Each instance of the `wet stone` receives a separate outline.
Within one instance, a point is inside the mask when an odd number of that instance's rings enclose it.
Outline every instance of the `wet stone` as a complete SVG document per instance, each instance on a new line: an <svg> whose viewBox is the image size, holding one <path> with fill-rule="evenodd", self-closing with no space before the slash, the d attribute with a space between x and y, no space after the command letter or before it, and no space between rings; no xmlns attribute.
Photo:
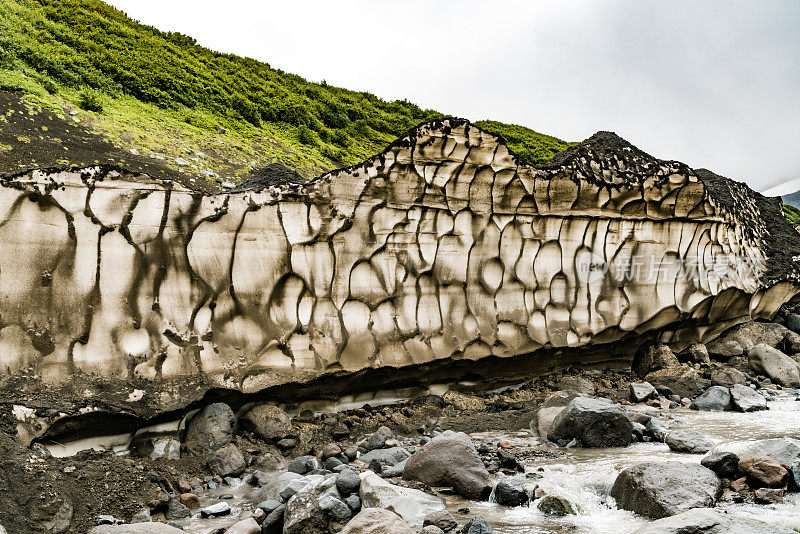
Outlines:
<svg viewBox="0 0 800 534"><path fill-rule="evenodd" d="M729 390L727 387L719 386L712 386L692 402L691 409L703 411L727 411L732 409L733 407Z"/></svg>
<svg viewBox="0 0 800 534"><path fill-rule="evenodd" d="M523 487L504 480L499 482L494 489L494 494L497 504L514 507L525 505L529 500L528 495Z"/></svg>
<svg viewBox="0 0 800 534"><path fill-rule="evenodd" d="M322 463L317 458L309 456L301 456L291 461L288 467L288 471L303 475L314 470L322 469L323 467Z"/></svg>
<svg viewBox="0 0 800 534"><path fill-rule="evenodd" d="M231 513L231 508L229 504L224 502L219 502L201 509L201 517L214 517L218 516L227 515Z"/></svg>
<svg viewBox="0 0 800 534"><path fill-rule="evenodd" d="M768 409L766 398L757 392L746 386L740 384L736 384L730 388L730 392L733 406L739 411L744 412L760 411Z"/></svg>
<svg viewBox="0 0 800 534"><path fill-rule="evenodd" d="M717 453L704 457L701 461L701 465L710 469L716 473L719 477L732 479L736 477L739 472L738 466L739 458L735 453L729 452L723 452L721 453Z"/></svg>
<svg viewBox="0 0 800 534"><path fill-rule="evenodd" d="M267 516L271 513L282 504L278 501L273 499L269 499L258 503L257 508L262 509Z"/></svg>
<svg viewBox="0 0 800 534"><path fill-rule="evenodd" d="M544 514L548 515L561 517L569 515L573 515L576 513L572 504L566 499L560 496L550 495L545 495L537 502L537 509Z"/></svg>
<svg viewBox="0 0 800 534"><path fill-rule="evenodd" d="M464 526L462 530L462 534L493 534L491 529L483 517L477 516L470 519Z"/></svg>
<svg viewBox="0 0 800 534"><path fill-rule="evenodd" d="M423 526L433 526L445 532L453 530L457 528L458 524L454 517L446 510L441 510L433 512L426 515L423 522Z"/></svg>
<svg viewBox="0 0 800 534"><path fill-rule="evenodd" d="M671 450L677 452L685 452L698 454L707 452L713 447L714 443L704 435L696 431L689 429L678 429L670 431L666 434L665 441Z"/></svg>

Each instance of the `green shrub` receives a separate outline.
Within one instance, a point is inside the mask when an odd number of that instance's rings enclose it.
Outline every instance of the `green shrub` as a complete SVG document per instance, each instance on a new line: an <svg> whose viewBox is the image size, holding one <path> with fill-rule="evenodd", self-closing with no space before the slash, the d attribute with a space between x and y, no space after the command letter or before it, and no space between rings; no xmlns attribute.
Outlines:
<svg viewBox="0 0 800 534"><path fill-rule="evenodd" d="M318 138L317 134L306 125L300 125L297 130L297 137L300 142L304 144L309 145L316 146L318 143Z"/></svg>
<svg viewBox="0 0 800 534"><path fill-rule="evenodd" d="M53 81L50 77L46 76L40 76L37 80L42 86L49 94L54 94L58 93L59 88L56 82Z"/></svg>
<svg viewBox="0 0 800 534"><path fill-rule="evenodd" d="M345 148L351 145L352 140L348 134L345 130L332 130L331 141L341 147Z"/></svg>
<svg viewBox="0 0 800 534"><path fill-rule="evenodd" d="M100 113L103 111L103 104L101 95L96 90L90 89L85 89L80 92L76 104L82 109L89 111Z"/></svg>
<svg viewBox="0 0 800 534"><path fill-rule="evenodd" d="M322 146L322 152L325 157L340 164L344 163L346 159L347 153L343 149L329 145Z"/></svg>

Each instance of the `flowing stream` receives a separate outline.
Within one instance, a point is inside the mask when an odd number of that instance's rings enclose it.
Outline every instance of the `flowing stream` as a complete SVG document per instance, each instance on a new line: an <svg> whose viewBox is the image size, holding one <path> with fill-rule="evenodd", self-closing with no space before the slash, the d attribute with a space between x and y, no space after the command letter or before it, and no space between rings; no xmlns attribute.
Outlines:
<svg viewBox="0 0 800 534"><path fill-rule="evenodd" d="M476 502L448 496L447 505L456 518L465 517L457 512L462 507L469 507L472 514L483 515L496 534L543 532L549 533L625 534L635 532L649 520L616 508L608 493L618 473L626 467L642 462L663 461L700 462L704 455L671 452L664 443L635 443L625 448L591 449L553 449L560 453L558 458L537 460L526 466L526 474L513 477L516 481L532 486L537 485L547 493L563 496L576 506L577 515L562 517L545 516L533 506L512 508L486 502ZM793 395L784 395L769 403L769 410L744 414L732 412L700 412L682 408L665 412L672 416L671 427L687 426L713 439L719 448L732 448L744 441L781 437L800 438L800 404ZM765 505L721 503L730 513L754 518L800 531L800 493L788 493L785 504ZM472 435L480 439L503 437L518 446L537 446L538 442L529 432L503 436L488 433Z"/></svg>
<svg viewBox="0 0 800 534"><path fill-rule="evenodd" d="M534 434L527 430L512 434L490 432L471 435L476 442L499 438L510 441L517 452L526 450L537 451L536 459L525 462L526 472L512 478L532 490L537 485L547 493L564 497L576 507L576 515L557 517L544 515L534 506L508 507L489 502L468 501L452 494L442 495L449 510L462 524L469 516L480 515L490 524L494 534L546 533L631 534L647 524L649 520L629 512L617 509L608 493L618 473L627 467L638 463L669 460L699 463L704 455L671 452L665 443L637 443L625 448L590 449L578 448L550 448L542 446ZM800 402L795 394L784 393L768 403L769 411L748 413L726 412L703 412L687 409L661 410L640 405L636 408L660 415L670 428L689 427L711 438L720 450L735 449L748 441L772 438L800 438ZM203 507L224 500L233 508L229 516L206 519L194 517L186 522L183 530L196 534L206 534L226 528L238 519L248 517L252 506L245 497L254 487L245 484L234 486L222 485L218 489L202 491L199 496ZM732 514L748 517L800 531L800 493L788 493L785 504L774 505L738 504L726 501L718 505ZM458 509L470 508L469 514L461 514Z"/></svg>

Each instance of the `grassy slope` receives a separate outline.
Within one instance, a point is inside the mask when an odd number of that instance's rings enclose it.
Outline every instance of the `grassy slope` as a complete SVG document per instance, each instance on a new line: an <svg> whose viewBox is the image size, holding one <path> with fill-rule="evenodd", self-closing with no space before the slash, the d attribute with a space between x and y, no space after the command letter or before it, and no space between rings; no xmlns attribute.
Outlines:
<svg viewBox="0 0 800 534"><path fill-rule="evenodd" d="M98 0L0 0L0 90L22 91L30 104L60 113L78 107L84 108L72 119L87 124L119 146L173 162L175 158L189 159L192 167L174 167L195 174L214 172L214 180L234 179L251 168L278 160L310 176L338 166L356 163L381 150L389 142L415 124L442 114L404 101L386 102L371 94L310 82L252 59L218 53L199 46L188 36L164 32L135 22L120 11ZM506 138L512 148L530 163L542 163L569 144L520 126L485 121L479 125Z"/></svg>
<svg viewBox="0 0 800 534"><path fill-rule="evenodd" d="M792 224L796 224L800 223L800 209L792 205L788 204L783 204L783 213L787 220Z"/></svg>

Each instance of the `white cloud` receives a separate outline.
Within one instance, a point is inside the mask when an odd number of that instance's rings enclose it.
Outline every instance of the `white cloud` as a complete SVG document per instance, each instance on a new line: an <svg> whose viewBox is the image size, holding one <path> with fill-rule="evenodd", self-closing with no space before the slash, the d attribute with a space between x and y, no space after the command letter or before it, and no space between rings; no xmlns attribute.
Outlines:
<svg viewBox="0 0 800 534"><path fill-rule="evenodd" d="M800 4L792 0L752 2L725 0L676 0L670 3L637 0L481 1L364 0L275 2L182 0L110 0L113 4L144 23L194 36L203 46L253 57L314 80L371 92L388 99L405 98L421 106L472 119L491 118L520 124L570 140L580 140L599 130L612 130L657 157L680 160L746 182L757 189L800 176L800 53Z"/></svg>

